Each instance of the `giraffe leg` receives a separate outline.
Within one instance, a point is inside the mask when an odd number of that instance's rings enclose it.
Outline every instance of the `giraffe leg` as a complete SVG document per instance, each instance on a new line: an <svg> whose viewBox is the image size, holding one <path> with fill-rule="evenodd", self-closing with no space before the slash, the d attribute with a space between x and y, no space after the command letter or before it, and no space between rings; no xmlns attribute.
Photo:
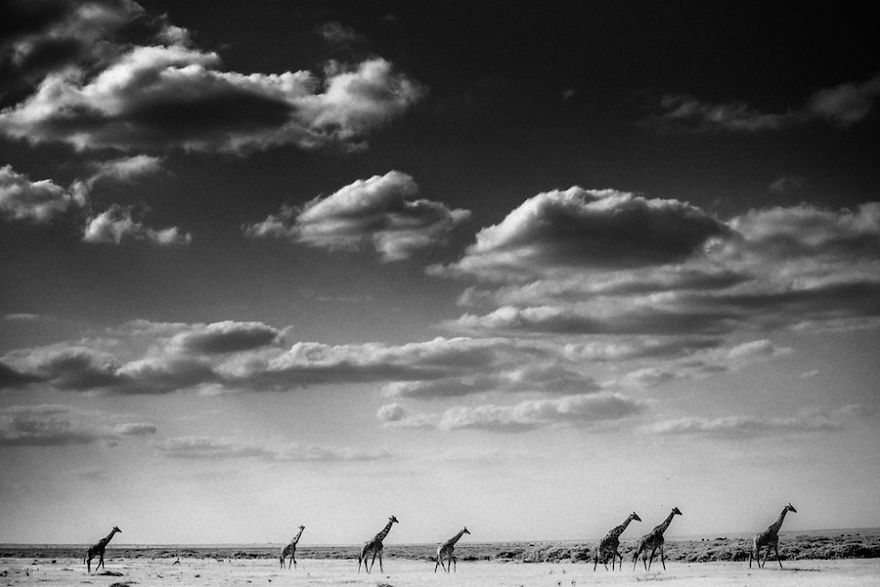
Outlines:
<svg viewBox="0 0 880 587"><path fill-rule="evenodd" d="M775 555L776 553L777 562L779 563L780 569L783 569L783 566L782 566L780 557L778 549L778 544L776 545L774 545Z"/></svg>
<svg viewBox="0 0 880 587"><path fill-rule="evenodd" d="M100 553L100 559L96 569L97 572L97 569L103 567L106 569L105 565L104 564L104 552Z"/></svg>
<svg viewBox="0 0 880 587"><path fill-rule="evenodd" d="M440 565L440 555L438 554L435 565L434 573L436 574L437 570Z"/></svg>
<svg viewBox="0 0 880 587"><path fill-rule="evenodd" d="M638 558L641 551L641 549L637 547L635 554L633 558L634 565L633 567L633 571L637 570L636 569Z"/></svg>
<svg viewBox="0 0 880 587"><path fill-rule="evenodd" d="M379 551L378 555L380 566L380 573L384 573L382 561L382 553L383 552Z"/></svg>
<svg viewBox="0 0 880 587"><path fill-rule="evenodd" d="M599 557L598 551L594 553L594 573L597 569L597 568Z"/></svg>
<svg viewBox="0 0 880 587"><path fill-rule="evenodd" d="M770 544L766 546L765 554L762 566L762 568L764 568L769 557L770 551Z"/></svg>
<svg viewBox="0 0 880 587"><path fill-rule="evenodd" d="M457 558L453 556L451 559L453 563L454 567L453 571L457 572Z"/></svg>
<svg viewBox="0 0 880 587"><path fill-rule="evenodd" d="M358 574L360 573L361 565L362 561L364 557L362 552L358 559Z"/></svg>
<svg viewBox="0 0 880 587"><path fill-rule="evenodd" d="M297 566L297 562L295 558L295 552L291 557L292 562L294 567L295 570Z"/></svg>
<svg viewBox="0 0 880 587"><path fill-rule="evenodd" d="M660 552L661 562L664 570L666 570L665 564L664 547L662 543L660 546Z"/></svg>
<svg viewBox="0 0 880 587"><path fill-rule="evenodd" d="M657 548L656 546L652 548L650 558L647 565L647 570L649 571L655 555L656 553Z"/></svg>

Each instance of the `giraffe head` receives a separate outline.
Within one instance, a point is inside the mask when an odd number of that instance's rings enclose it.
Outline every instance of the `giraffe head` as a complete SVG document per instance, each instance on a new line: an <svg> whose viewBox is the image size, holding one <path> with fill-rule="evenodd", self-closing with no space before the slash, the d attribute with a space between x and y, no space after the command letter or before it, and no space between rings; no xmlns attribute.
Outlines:
<svg viewBox="0 0 880 587"><path fill-rule="evenodd" d="M681 511L677 507L673 507L672 509L672 513L675 515L683 515Z"/></svg>
<svg viewBox="0 0 880 587"><path fill-rule="evenodd" d="M122 531L117 527L119 526L114 526L113 529L113 531L118 533L122 533Z"/></svg>
<svg viewBox="0 0 880 587"><path fill-rule="evenodd" d="M797 513L797 511L791 503L790 502L786 505L785 509L794 513Z"/></svg>
<svg viewBox="0 0 880 587"><path fill-rule="evenodd" d="M462 532L464 533L462 534L471 534L467 527L464 527Z"/></svg>
<svg viewBox="0 0 880 587"><path fill-rule="evenodd" d="M640 522L642 521L641 519L636 512L632 512L631 514L632 520Z"/></svg>
<svg viewBox="0 0 880 587"><path fill-rule="evenodd" d="M391 523L399 523L399 522L395 515L391 515L389 519Z"/></svg>
<svg viewBox="0 0 880 587"><path fill-rule="evenodd" d="M305 528L305 526L304 525L300 525L299 528L300 530L304 530Z"/></svg>

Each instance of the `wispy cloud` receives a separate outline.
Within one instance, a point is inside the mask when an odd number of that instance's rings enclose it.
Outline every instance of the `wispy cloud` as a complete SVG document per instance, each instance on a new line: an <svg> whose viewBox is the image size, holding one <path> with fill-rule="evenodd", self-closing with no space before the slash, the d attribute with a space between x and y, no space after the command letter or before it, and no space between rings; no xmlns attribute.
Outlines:
<svg viewBox="0 0 880 587"><path fill-rule="evenodd" d="M184 233L176 226L158 230L147 227L133 217L137 210L130 206L114 205L87 221L83 235L83 241L89 243L120 244L125 241L144 241L161 246L182 245L187 245L192 241L191 233Z"/></svg>
<svg viewBox="0 0 880 587"><path fill-rule="evenodd" d="M840 430L854 419L868 415L865 407L858 405L848 405L834 410L821 409L803 412L795 416L770 418L735 416L716 418L682 418L658 422L649 426L645 430L653 434L670 435L704 436L722 438L762 438L770 436L786 435Z"/></svg>
<svg viewBox="0 0 880 587"><path fill-rule="evenodd" d="M418 198L419 188L411 176L392 170L383 176L374 176L365 180L358 180L323 198L319 197L309 202L301 209L285 205L277 215L270 215L262 222L245 226L244 233L251 237L280 237L323 249L352 251L364 248L374 248L385 261L399 261L409 257L418 250L443 244L451 231L469 217L470 212L460 209L450 209L442 203Z"/></svg>
<svg viewBox="0 0 880 587"><path fill-rule="evenodd" d="M117 421L122 417L96 411L82 410L62 405L40 404L42 405L14 406L0 408L0 446L55 446L89 444L99 441L107 441L111 442L127 437L148 436L156 433L157 427L150 423Z"/></svg>
<svg viewBox="0 0 880 587"><path fill-rule="evenodd" d="M378 410L377 418L387 426L398 427L428 427L448 431L471 429L495 432L522 432L555 425L586 425L606 423L633 415L644 409L644 402L616 393L602 392L594 394L573 395L555 399L529 400L512 405L502 406L490 404L473 407L463 406L452 407L443 412L409 414L403 406L397 403L385 405Z"/></svg>
<svg viewBox="0 0 880 587"><path fill-rule="evenodd" d="M170 458L204 460L253 459L277 462L321 462L370 461L390 458L393 454L384 450L366 450L349 447L325 447L313 445L302 446L297 444L291 444L280 448L258 443L248 442L226 437L194 436L181 436L156 442L155 446L160 453Z"/></svg>
<svg viewBox="0 0 880 587"><path fill-rule="evenodd" d="M803 106L781 113L770 113L762 112L743 102L715 103L704 102L690 95L666 95L661 98L657 112L642 123L667 132L749 132L772 131L817 120L824 120L840 127L848 127L865 119L871 114L880 91L880 73L863 82L846 83L830 88L818 90L809 97Z"/></svg>

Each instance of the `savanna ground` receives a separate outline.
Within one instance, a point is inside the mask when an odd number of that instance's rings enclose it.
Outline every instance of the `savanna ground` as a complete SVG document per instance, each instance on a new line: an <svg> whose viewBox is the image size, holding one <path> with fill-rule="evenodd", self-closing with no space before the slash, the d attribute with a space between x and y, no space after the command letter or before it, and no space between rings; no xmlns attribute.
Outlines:
<svg viewBox="0 0 880 587"><path fill-rule="evenodd" d="M597 584L640 585L651 581L671 585L880 585L880 535L842 534L835 536L800 536L782 539L783 570L771 556L765 569L749 568L744 540L720 537L708 540L667 542L667 571L663 571L658 559L649 573L640 564L634 572L629 542L622 545L623 571L608 572L600 565L595 573L590 558L592 543L552 543L462 544L456 551L459 561L456 574L434 573L433 545L386 546L383 574L376 563L373 574L357 573L357 546L298 548L298 568L279 570L277 547L130 547L108 548L105 558L107 568L89 576L81 559L84 546L0 546L0 585L143 587L155 585L357 585L386 586L456 585L471 586L573 586Z"/></svg>

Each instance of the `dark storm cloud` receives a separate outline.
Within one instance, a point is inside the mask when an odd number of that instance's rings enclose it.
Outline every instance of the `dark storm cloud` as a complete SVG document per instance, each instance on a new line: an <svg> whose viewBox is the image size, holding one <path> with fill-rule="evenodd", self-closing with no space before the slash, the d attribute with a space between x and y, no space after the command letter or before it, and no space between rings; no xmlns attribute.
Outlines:
<svg viewBox="0 0 880 587"><path fill-rule="evenodd" d="M710 132L714 131L747 132L772 131L817 120L824 120L840 127L848 127L865 119L871 114L880 91L880 73L863 82L841 84L835 87L817 91L810 96L802 107L782 113L764 113L742 102L712 103L703 102L689 95L667 95L662 97L658 108L659 112L641 123L668 132Z"/></svg>
<svg viewBox="0 0 880 587"><path fill-rule="evenodd" d="M0 446L10 447L17 446L56 446L90 444L99 441L114 441L124 437L147 436L155 433L157 429L153 424L134 422L109 423L120 418L97 411L88 411L62 405L33 405L0 408Z"/></svg>
<svg viewBox="0 0 880 587"><path fill-rule="evenodd" d="M539 274L549 269L572 267L589 268L625 268L664 264L683 260L698 252L710 238L723 236L729 231L723 224L698 208L677 200L649 198L614 190L586 190L573 186L570 190L541 193L527 200L497 225L482 229L476 236L476 242L459 262L446 267L432 269L432 273L473 275L485 279L501 279Z"/></svg>
<svg viewBox="0 0 880 587"><path fill-rule="evenodd" d="M262 222L246 226L243 231L249 237L280 237L324 249L349 251L372 247L387 261L405 260L418 250L443 244L452 230L471 215L467 210L449 208L442 203L418 198L419 188L411 176L393 170L383 176L374 176L365 180L358 180L323 198L316 198L300 209L284 205L278 215L271 215Z"/></svg>

